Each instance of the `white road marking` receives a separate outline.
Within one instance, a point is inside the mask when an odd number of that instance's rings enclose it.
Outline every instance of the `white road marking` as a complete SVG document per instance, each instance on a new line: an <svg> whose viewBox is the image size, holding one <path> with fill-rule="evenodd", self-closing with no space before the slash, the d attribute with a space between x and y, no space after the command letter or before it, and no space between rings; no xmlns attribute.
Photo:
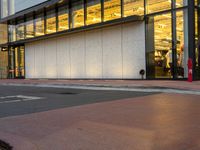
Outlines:
<svg viewBox="0 0 200 150"><path fill-rule="evenodd" d="M16 95L12 96L6 96L0 97L0 104L7 103L13 103L20 102L31 101L36 100L43 99L43 97L37 97L31 96L19 95ZM9 100L9 99L13 99L14 100Z"/></svg>

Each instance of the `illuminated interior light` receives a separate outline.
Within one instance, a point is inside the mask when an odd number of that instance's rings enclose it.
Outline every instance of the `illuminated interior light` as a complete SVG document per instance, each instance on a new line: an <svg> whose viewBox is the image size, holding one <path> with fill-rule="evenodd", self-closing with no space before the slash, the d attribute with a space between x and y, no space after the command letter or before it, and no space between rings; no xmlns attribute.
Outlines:
<svg viewBox="0 0 200 150"><path fill-rule="evenodd" d="M121 16L121 14L119 13L113 13L115 17L116 16Z"/></svg>
<svg viewBox="0 0 200 150"><path fill-rule="evenodd" d="M171 5L171 0L166 1L169 2Z"/></svg>
<svg viewBox="0 0 200 150"><path fill-rule="evenodd" d="M67 29L69 28L65 26L61 26L58 28L63 29Z"/></svg>
<svg viewBox="0 0 200 150"><path fill-rule="evenodd" d="M143 11L145 9L141 7L140 6L137 10L137 11L142 10Z"/></svg>
<svg viewBox="0 0 200 150"><path fill-rule="evenodd" d="M38 32L36 32L36 35L44 35L44 33Z"/></svg>

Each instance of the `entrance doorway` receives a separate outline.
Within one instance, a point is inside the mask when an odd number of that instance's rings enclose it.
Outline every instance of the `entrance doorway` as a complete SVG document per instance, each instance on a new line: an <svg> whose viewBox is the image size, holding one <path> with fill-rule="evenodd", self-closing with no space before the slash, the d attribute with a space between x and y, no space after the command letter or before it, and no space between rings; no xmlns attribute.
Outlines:
<svg viewBox="0 0 200 150"><path fill-rule="evenodd" d="M180 11L164 13L162 14L158 14L147 17L146 23L147 35L146 33L147 39L147 51L146 49L147 55L147 77L149 78L164 79L162 78L173 79L179 79L187 78L187 69L188 51L187 24L187 11Z"/></svg>
<svg viewBox="0 0 200 150"><path fill-rule="evenodd" d="M8 78L24 78L25 76L24 61L24 46L11 46L9 49L9 69Z"/></svg>

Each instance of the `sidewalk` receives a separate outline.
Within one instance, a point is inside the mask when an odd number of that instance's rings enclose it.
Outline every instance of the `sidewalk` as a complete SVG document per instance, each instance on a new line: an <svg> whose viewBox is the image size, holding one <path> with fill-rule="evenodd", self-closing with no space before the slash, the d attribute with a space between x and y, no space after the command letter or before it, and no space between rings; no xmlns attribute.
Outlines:
<svg viewBox="0 0 200 150"><path fill-rule="evenodd" d="M120 99L115 101L104 102L65 108L17 116L8 117L4 118L0 118L0 139L10 144L16 150L90 150L178 150L189 149L200 150L200 129L199 127L200 121L199 117L200 113L200 96L198 95L177 94L167 93L158 93L153 95L131 98ZM47 85L76 86L110 87L145 88L165 88L200 91L200 81L189 83L186 81L175 81L147 80L143 81L137 80L29 80L0 80L0 85L7 85L11 84L22 85Z"/></svg>
<svg viewBox="0 0 200 150"><path fill-rule="evenodd" d="M181 81L161 80L56 80L38 79L40 80L33 79L35 80L27 79L2 79L4 80L0 80L0 84L11 84L22 85L20 84L27 85L47 85L52 86L50 85L59 86L82 86L101 87L111 87L120 88L118 87L127 88L167 88L171 89L188 90L200 91L200 81L195 81L191 83L190 83L186 81Z"/></svg>
<svg viewBox="0 0 200 150"><path fill-rule="evenodd" d="M117 101L98 103L74 107L60 109L44 112L6 118L0 118L0 138L14 147L14 150L190 150L200 150L200 130L199 126L200 122L199 116L200 112L199 108L200 106L199 96L171 94L157 94L153 95L135 98L122 99Z"/></svg>

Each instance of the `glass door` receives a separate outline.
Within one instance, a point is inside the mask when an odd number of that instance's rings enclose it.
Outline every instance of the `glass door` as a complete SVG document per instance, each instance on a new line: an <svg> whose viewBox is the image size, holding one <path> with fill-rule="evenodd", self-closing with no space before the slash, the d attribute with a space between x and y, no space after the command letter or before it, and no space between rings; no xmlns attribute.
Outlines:
<svg viewBox="0 0 200 150"><path fill-rule="evenodd" d="M187 27L188 27L187 22L187 11L185 10L174 11L173 16L171 12L149 16L146 21L146 35L147 43L146 41L147 48L146 52L147 60L147 77L149 78L164 79L162 78L172 79L187 78L187 71L188 49L188 39L186 35L188 34Z"/></svg>
<svg viewBox="0 0 200 150"><path fill-rule="evenodd" d="M167 14L163 14L149 17L148 19L147 26L147 73L150 78L171 78L173 77L172 66L172 18L171 13L165 13Z"/></svg>
<svg viewBox="0 0 200 150"><path fill-rule="evenodd" d="M12 46L14 47L10 47L9 52L9 73L8 77L11 78L24 78L25 74L24 67L24 46Z"/></svg>

